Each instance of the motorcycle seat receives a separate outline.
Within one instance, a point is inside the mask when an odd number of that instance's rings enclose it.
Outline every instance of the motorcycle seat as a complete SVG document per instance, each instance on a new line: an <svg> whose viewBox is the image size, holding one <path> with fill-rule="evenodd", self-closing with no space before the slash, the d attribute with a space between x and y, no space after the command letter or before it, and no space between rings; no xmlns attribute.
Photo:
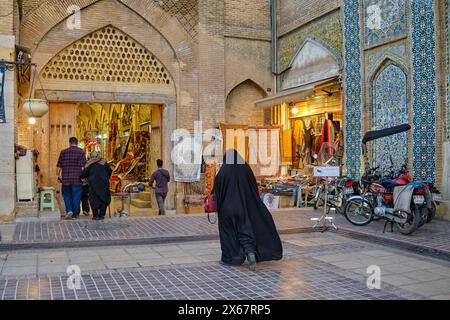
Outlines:
<svg viewBox="0 0 450 320"><path fill-rule="evenodd" d="M388 187L393 187L405 185L396 181L392 180L383 179L383 180L379 183L385 187L390 188Z"/></svg>

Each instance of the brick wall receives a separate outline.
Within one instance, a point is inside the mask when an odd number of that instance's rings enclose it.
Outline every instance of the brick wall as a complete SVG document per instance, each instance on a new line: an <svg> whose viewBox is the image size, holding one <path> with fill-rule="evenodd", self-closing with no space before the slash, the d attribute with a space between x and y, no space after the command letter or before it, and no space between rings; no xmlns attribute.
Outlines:
<svg viewBox="0 0 450 320"><path fill-rule="evenodd" d="M254 102L265 97L265 93L255 83L249 80L244 82L233 89L227 97L225 115L226 122L236 124L259 125L264 125L264 110L255 108Z"/></svg>
<svg viewBox="0 0 450 320"><path fill-rule="evenodd" d="M278 36L288 33L301 25L313 20L324 15L329 12L334 10L341 6L342 0L306 0L302 1L294 0L278 0Z"/></svg>
<svg viewBox="0 0 450 320"><path fill-rule="evenodd" d="M14 7L13 4L13 0L4 0L0 1L0 34L5 35L12 35L13 33L13 21L14 15L13 11Z"/></svg>

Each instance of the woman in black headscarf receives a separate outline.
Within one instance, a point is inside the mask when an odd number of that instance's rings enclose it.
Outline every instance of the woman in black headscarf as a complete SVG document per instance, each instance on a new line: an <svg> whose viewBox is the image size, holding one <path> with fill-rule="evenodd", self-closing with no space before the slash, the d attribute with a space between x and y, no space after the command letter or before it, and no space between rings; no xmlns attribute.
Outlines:
<svg viewBox="0 0 450 320"><path fill-rule="evenodd" d="M230 149L225 153L223 165L215 179L214 186L214 194L218 215L220 239L222 254L221 263L231 265L242 265L247 258L250 270L256 270L256 262L278 260L282 259L282 244L271 215L259 196L256 179L250 167L234 149Z"/></svg>
<svg viewBox="0 0 450 320"><path fill-rule="evenodd" d="M103 220L106 214L106 210L111 201L111 197L109 185L109 181L112 173L110 166L103 160L98 152L94 151L91 156L84 169L81 176L82 179L87 179L89 190L89 200L93 213L93 220Z"/></svg>

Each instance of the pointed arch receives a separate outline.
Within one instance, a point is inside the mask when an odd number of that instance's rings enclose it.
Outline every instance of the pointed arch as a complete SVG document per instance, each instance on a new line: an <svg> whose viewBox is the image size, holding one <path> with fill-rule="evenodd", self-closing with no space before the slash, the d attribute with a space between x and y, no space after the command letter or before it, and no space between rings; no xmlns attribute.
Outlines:
<svg viewBox="0 0 450 320"><path fill-rule="evenodd" d="M409 123L408 92L408 82L407 73L401 65L389 58L385 58L370 78L371 90L371 99L369 116L371 129L378 130L406 123ZM399 169L405 164L409 164L409 149L408 144L409 136L407 132L401 134L377 140L373 142L370 148L371 159L374 166L378 166L383 170L387 170L391 165L391 158L395 170Z"/></svg>
<svg viewBox="0 0 450 320"><path fill-rule="evenodd" d="M319 39L312 37L307 37L300 45L292 59L288 65L288 71L282 76L281 83L281 87L283 90L292 88L340 75L342 72L342 60L339 54L336 52L325 43Z"/></svg>
<svg viewBox="0 0 450 320"><path fill-rule="evenodd" d="M255 108L254 102L263 98L267 95L265 92L257 83L250 79L241 82L232 89L227 96L225 110L225 120L227 123L260 125L264 125L264 110Z"/></svg>

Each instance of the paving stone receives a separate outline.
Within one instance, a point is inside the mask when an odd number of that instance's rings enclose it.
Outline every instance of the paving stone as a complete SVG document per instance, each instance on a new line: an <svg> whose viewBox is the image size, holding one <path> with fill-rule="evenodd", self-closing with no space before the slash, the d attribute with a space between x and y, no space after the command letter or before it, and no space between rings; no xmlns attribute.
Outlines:
<svg viewBox="0 0 450 320"><path fill-rule="evenodd" d="M28 266L26 267L3 267L2 270L2 275L7 276L21 276L23 275L28 276L32 276L36 275L36 267Z"/></svg>
<svg viewBox="0 0 450 320"><path fill-rule="evenodd" d="M161 259L162 257L162 255L158 253L154 252L156 253L144 253L138 254L140 253L132 254L130 255L136 260L146 260L157 259Z"/></svg>
<svg viewBox="0 0 450 320"><path fill-rule="evenodd" d="M450 294L450 280L438 280L436 281L431 281L424 283L417 284L404 286L401 286L401 288L421 295L429 297L439 295L445 295Z"/></svg>
<svg viewBox="0 0 450 320"><path fill-rule="evenodd" d="M397 275L386 275L381 277L381 281L395 286L402 286L415 284L420 282L420 280L416 280L405 276L403 275L395 274Z"/></svg>
<svg viewBox="0 0 450 320"><path fill-rule="evenodd" d="M170 265L171 263L169 260L165 259L152 259L148 260L138 260L138 264L143 267L149 267L166 265Z"/></svg>
<svg viewBox="0 0 450 320"><path fill-rule="evenodd" d="M124 255L116 255L100 256L101 260L104 262L117 262L134 260L132 257L126 254L122 254Z"/></svg>
<svg viewBox="0 0 450 320"><path fill-rule="evenodd" d="M108 261L110 262L105 262L105 266L109 269L115 269L130 268L139 267L139 265L134 261Z"/></svg>
<svg viewBox="0 0 450 320"><path fill-rule="evenodd" d="M404 273L402 275L409 278L424 282L427 281L431 281L441 279L450 278L450 276L441 275L436 273L431 272L427 270L419 270L421 271L416 271Z"/></svg>
<svg viewBox="0 0 450 320"><path fill-rule="evenodd" d="M39 266L38 269L38 274L43 274L62 273L66 273L69 265L67 264L63 265L51 265Z"/></svg>
<svg viewBox="0 0 450 320"><path fill-rule="evenodd" d="M168 260L173 264L184 264L197 263L202 261L193 257L170 257L166 259Z"/></svg>
<svg viewBox="0 0 450 320"><path fill-rule="evenodd" d="M98 256L87 256L81 257L81 256L79 257L71 257L69 261L70 261L71 264L86 264L97 263L101 263L102 261L102 259Z"/></svg>
<svg viewBox="0 0 450 320"><path fill-rule="evenodd" d="M431 296L430 299L435 300L450 300L450 294L446 294L448 295L441 295Z"/></svg>
<svg viewBox="0 0 450 320"><path fill-rule="evenodd" d="M448 267L438 267L440 268L431 269L427 270L433 273L440 274L438 275L443 275L449 277L450 277L450 268Z"/></svg>
<svg viewBox="0 0 450 320"><path fill-rule="evenodd" d="M365 266L365 264L357 262L358 261L340 261L338 262L333 262L332 264L338 267L345 269L356 269L361 268Z"/></svg>
<svg viewBox="0 0 450 320"><path fill-rule="evenodd" d="M205 256L195 256L195 258L201 260L203 262L215 262L220 261L221 257L220 255L207 255Z"/></svg>

